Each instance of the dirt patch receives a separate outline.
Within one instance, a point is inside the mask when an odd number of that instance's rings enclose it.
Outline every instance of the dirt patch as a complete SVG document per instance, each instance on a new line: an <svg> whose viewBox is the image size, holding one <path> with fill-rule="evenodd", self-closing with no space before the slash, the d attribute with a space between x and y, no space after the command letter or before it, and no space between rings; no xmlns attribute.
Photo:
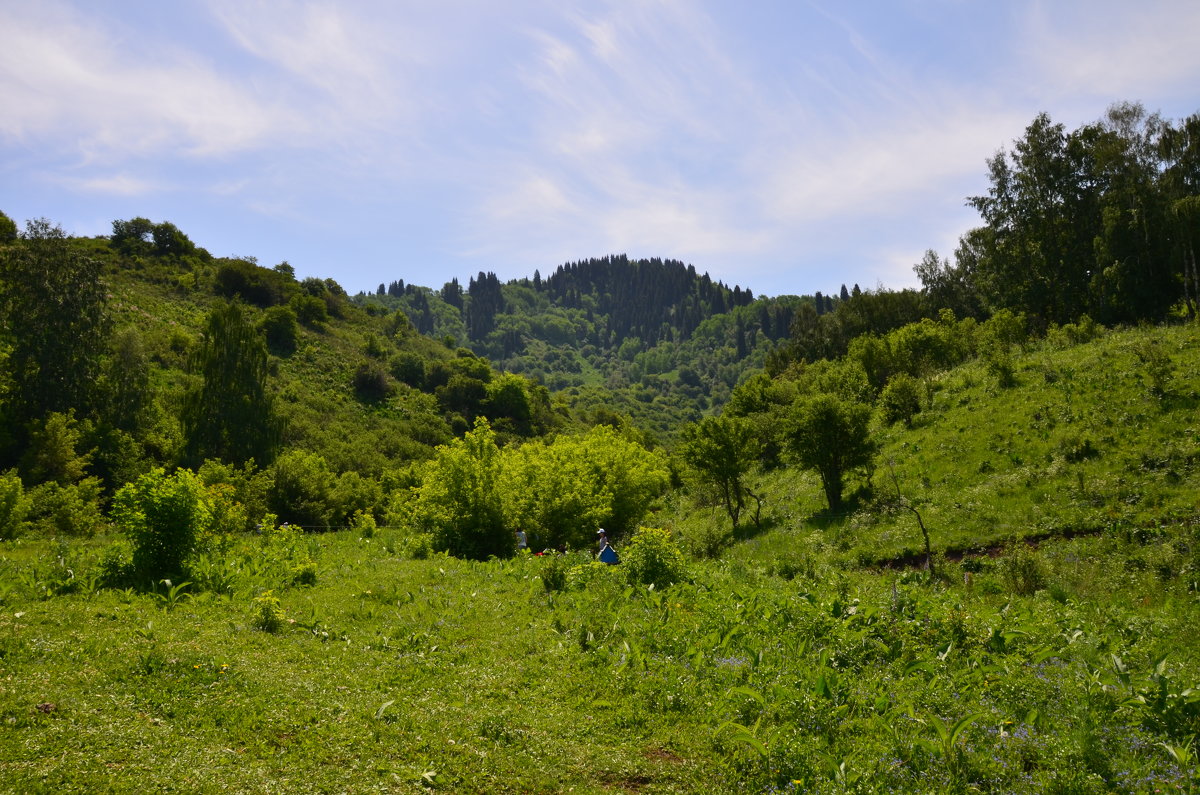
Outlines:
<svg viewBox="0 0 1200 795"><path fill-rule="evenodd" d="M644 756L648 759L675 764L680 764L684 762L683 758L665 748L649 748L644 752Z"/></svg>

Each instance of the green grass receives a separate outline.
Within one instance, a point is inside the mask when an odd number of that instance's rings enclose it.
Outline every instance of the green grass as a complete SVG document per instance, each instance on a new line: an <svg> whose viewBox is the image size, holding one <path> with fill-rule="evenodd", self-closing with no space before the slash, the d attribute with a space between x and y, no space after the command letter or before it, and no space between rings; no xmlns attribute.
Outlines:
<svg viewBox="0 0 1200 795"><path fill-rule="evenodd" d="M444 558L405 560L389 528L365 539L350 533L216 537L192 566L191 584L124 589L99 587L114 539L22 539L0 543L0 791L27 792L1007 792L1189 792L1200 786L1195 759L1200 717L1200 518L1196 411L1200 351L1193 331L1170 329L1115 332L1082 347L1035 349L1017 360L1017 385L1001 390L981 366L967 365L940 378L913 428L882 429L882 462L893 461L902 494L920 510L939 554L935 572L873 565L922 549L913 514L892 504L890 471L883 465L847 516L828 515L815 477L784 468L762 476L754 489L766 499L763 525L730 534L723 514L673 493L649 523L668 526L686 548L721 555L691 560L688 579L661 590L628 584L623 567L593 567L585 555L474 563ZM1145 368L1145 345L1168 349L1175 368L1164 395ZM565 574L563 591L544 587L551 566ZM989 549L957 561L957 550Z"/></svg>
<svg viewBox="0 0 1200 795"><path fill-rule="evenodd" d="M0 789L20 791L356 792L360 791L547 792L842 791L839 780L858 780L865 791L1043 791L1073 774L1077 792L1148 791L1129 782L1147 780L1168 790L1186 779L1160 742L1181 749L1200 726L1200 699L1185 692L1200 683L1194 559L1180 550L1196 542L1195 528L1176 527L1153 541L1086 538L1045 546L1035 557L1043 586L1024 597L1012 592L1003 558L965 571L952 563L930 584L921 573L848 570L817 546L791 562L749 541L729 560L692 564L692 581L657 591L625 584L621 570L571 560L573 589L548 593L540 578L549 560L530 556L505 563L398 559L385 532L369 541L344 533L287 542L239 538L219 556L230 568L224 595L190 586L175 593L95 588L88 578L104 540L66 546L39 541L5 543L0 568L7 586L0 609ZM255 629L262 593L271 589L284 618L276 633ZM315 559L319 578L312 588L287 584L293 560ZM951 744L937 730L978 714Z"/></svg>
<svg viewBox="0 0 1200 795"><path fill-rule="evenodd" d="M1018 538L1070 537L1083 534L1144 532L1164 523L1183 521L1200 513L1200 337L1193 326L1113 331L1091 343L1058 349L1043 341L1016 359L1016 385L1002 389L978 361L932 377L932 400L907 428L901 424L875 429L882 446L867 490L861 476L848 481L853 503L842 517L826 514L818 480L811 474L788 469L762 475L754 490L767 496L765 515L770 526L802 534L820 528L824 540L865 564L923 555L921 535L914 514L896 503L897 486L906 503L918 508L937 552L983 551ZM1155 394L1150 373L1137 354L1149 345L1168 353L1173 369L1166 395Z"/></svg>

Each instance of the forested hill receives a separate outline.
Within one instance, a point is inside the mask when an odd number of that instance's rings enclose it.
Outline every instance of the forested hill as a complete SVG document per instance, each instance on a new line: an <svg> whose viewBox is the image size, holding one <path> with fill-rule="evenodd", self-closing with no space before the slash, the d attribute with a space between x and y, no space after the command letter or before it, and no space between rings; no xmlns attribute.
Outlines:
<svg viewBox="0 0 1200 795"><path fill-rule="evenodd" d="M502 370L524 374L558 392L569 406L585 417L612 411L631 416L640 426L667 436L683 421L692 421L722 403L747 370L763 367L769 353L787 340L798 309L805 304L827 306L822 297L755 298L751 290L726 285L675 259L632 259L623 254L562 264L545 280L536 270L532 277L502 283L493 272L471 277L465 290L456 279L437 290L396 281L379 287L375 294L355 296L364 305L404 311L418 331L467 347Z"/></svg>
<svg viewBox="0 0 1200 795"><path fill-rule="evenodd" d="M534 286L567 307L584 308L583 295L595 297L596 311L607 316L606 331L617 338L637 337L650 345L667 338L687 339L707 317L750 304L754 300L752 291L735 285L732 291L722 283L713 281L707 273L698 275L694 266L670 259L631 260L624 254L560 265L549 278L541 282L535 273Z"/></svg>

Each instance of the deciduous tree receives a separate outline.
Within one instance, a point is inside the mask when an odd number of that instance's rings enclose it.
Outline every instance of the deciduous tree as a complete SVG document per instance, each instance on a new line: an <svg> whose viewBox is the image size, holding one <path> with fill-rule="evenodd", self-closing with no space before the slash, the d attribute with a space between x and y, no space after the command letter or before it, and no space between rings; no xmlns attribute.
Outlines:
<svg viewBox="0 0 1200 795"><path fill-rule="evenodd" d="M745 479L757 463L760 447L756 433L749 420L732 416L706 417L705 419L684 429L679 454L698 476L702 484L715 490L736 529L748 498L758 500L745 483Z"/></svg>
<svg viewBox="0 0 1200 795"><path fill-rule="evenodd" d="M216 458L233 463L242 463L252 458L262 465L273 458L281 436L281 423L275 412L273 399L266 387L268 355L263 337L249 320L240 303L221 303L209 315L204 336L194 358L193 368L202 378L202 383L187 396L182 417L186 442L185 457L196 466L206 458Z"/></svg>
<svg viewBox="0 0 1200 795"><path fill-rule="evenodd" d="M7 338L9 379L8 416L13 436L20 445L28 422L55 412L77 411L83 417L90 412L93 387L107 343L110 325L107 310L107 289L101 278L100 264L74 249L61 228L45 219L30 221L18 242L0 249L0 332Z"/></svg>
<svg viewBox="0 0 1200 795"><path fill-rule="evenodd" d="M870 407L865 404L844 400L829 394L821 394L814 397L800 399L793 407L785 428L788 444L801 466L816 471L820 477L830 510L837 513L842 507L845 475L852 469L870 466L877 447L869 433Z"/></svg>

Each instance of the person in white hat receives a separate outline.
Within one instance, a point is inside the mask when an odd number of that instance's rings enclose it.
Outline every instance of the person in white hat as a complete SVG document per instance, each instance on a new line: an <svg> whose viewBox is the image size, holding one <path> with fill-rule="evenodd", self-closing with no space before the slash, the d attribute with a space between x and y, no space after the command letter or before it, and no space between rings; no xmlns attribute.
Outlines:
<svg viewBox="0 0 1200 795"><path fill-rule="evenodd" d="M601 527L597 533L599 541L598 559L603 562L613 564L619 562L615 549L611 546L605 530Z"/></svg>

